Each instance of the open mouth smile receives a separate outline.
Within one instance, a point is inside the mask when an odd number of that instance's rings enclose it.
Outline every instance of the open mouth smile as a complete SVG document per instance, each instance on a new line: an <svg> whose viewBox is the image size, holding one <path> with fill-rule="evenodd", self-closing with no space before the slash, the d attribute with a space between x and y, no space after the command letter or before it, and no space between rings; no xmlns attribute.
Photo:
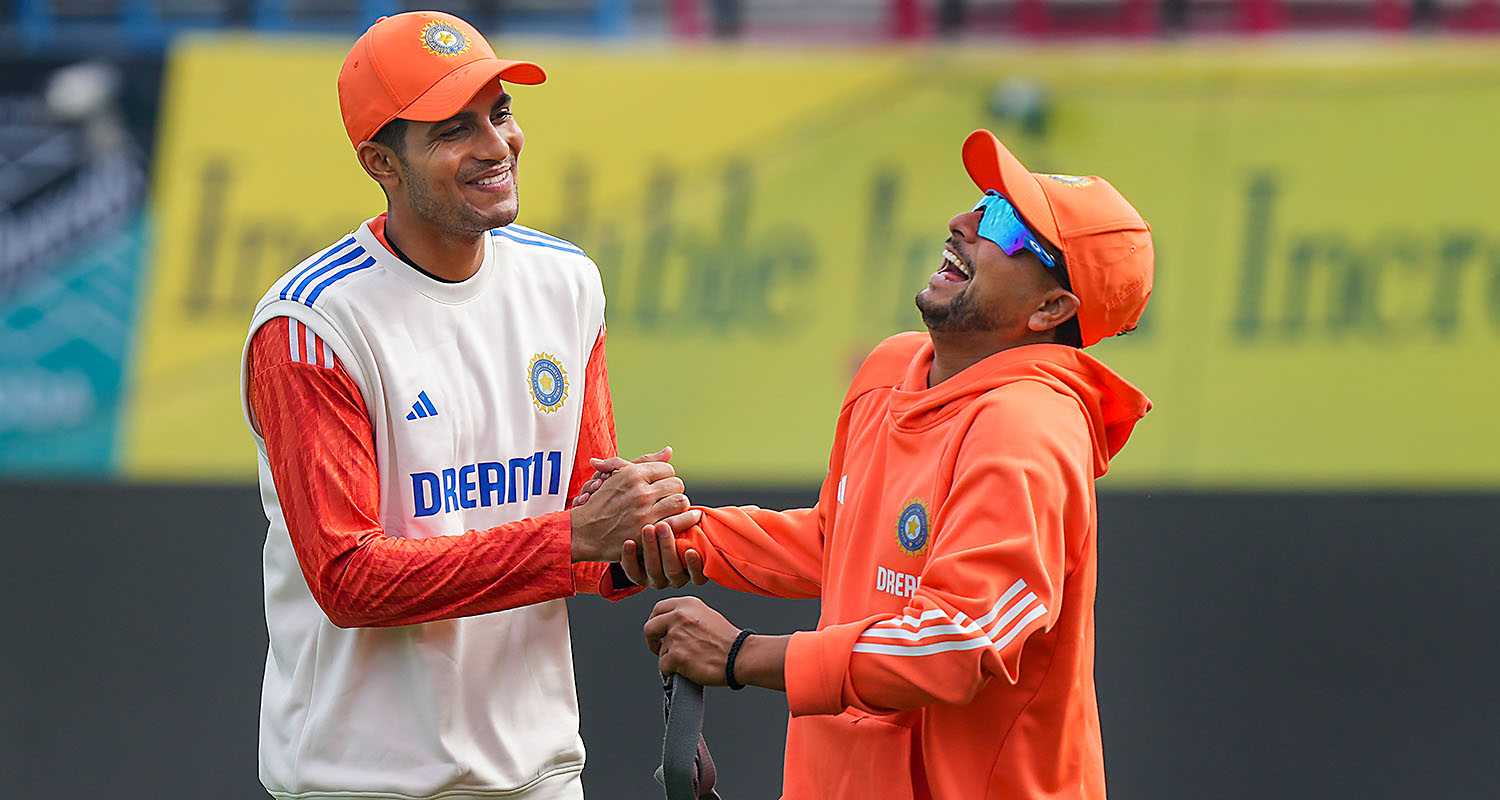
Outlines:
<svg viewBox="0 0 1500 800"><path fill-rule="evenodd" d="M945 246L943 253L941 267L933 276L932 283L961 283L966 282L972 278L972 266L951 249Z"/></svg>

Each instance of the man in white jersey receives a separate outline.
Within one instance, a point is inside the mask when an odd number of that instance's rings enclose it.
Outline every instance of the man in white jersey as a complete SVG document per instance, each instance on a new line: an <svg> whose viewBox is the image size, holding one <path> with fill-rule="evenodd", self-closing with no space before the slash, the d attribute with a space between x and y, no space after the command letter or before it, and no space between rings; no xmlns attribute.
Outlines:
<svg viewBox="0 0 1500 800"><path fill-rule="evenodd" d="M386 193L389 209L278 278L255 309L242 363L243 401L258 448L262 500L270 524L263 557L269 640L260 722L260 777L272 796L302 800L369 798L580 798L583 760L564 598L583 591L615 599L637 590L617 562L660 549L680 583L687 575L669 542L698 519L662 451L612 475L583 505L566 507L601 458L615 455L614 430L604 353L604 299L597 267L574 244L519 225L516 168L524 140L501 83L540 84L546 75L533 63L500 60L473 27L450 14L415 12L380 19L356 42L337 81L345 126L361 165Z"/></svg>

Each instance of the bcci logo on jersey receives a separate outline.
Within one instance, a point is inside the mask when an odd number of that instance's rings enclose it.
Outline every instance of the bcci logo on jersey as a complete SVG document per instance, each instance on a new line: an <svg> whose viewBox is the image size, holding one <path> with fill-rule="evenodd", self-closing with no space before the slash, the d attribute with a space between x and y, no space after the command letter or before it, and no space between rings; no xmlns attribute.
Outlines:
<svg viewBox="0 0 1500 800"><path fill-rule="evenodd" d="M929 539L929 516L927 506L919 499L912 499L905 506L898 517L897 532L898 543L905 552L911 555L918 555L926 551Z"/></svg>
<svg viewBox="0 0 1500 800"><path fill-rule="evenodd" d="M528 372L530 394L537 408L544 413L553 413L560 409L567 398L569 387L566 374L558 358L548 353L539 353L531 360Z"/></svg>

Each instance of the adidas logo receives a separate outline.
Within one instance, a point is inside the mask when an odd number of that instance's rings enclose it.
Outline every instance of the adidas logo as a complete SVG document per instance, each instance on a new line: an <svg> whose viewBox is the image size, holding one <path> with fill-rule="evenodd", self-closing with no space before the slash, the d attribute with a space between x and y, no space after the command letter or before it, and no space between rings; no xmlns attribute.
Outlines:
<svg viewBox="0 0 1500 800"><path fill-rule="evenodd" d="M413 404L412 409L406 416L406 420L413 420L435 416L439 414L424 390L419 393L417 402Z"/></svg>

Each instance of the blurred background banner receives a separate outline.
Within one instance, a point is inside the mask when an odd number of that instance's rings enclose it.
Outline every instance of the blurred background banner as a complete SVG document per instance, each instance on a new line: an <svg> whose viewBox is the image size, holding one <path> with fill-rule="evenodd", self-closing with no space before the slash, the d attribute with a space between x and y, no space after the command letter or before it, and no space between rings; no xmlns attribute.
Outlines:
<svg viewBox="0 0 1500 800"><path fill-rule="evenodd" d="M720 484L801 485L821 479L838 402L857 363L882 336L921 326L911 299L938 266L947 220L978 196L958 160L958 143L975 127L993 128L1033 170L1109 177L1156 228L1157 289L1141 329L1092 350L1144 389L1157 405L1111 473L1112 486L1493 487L1500 485L1500 427L1481 423L1500 397L1500 222L1479 195L1500 176L1494 159L1481 159L1500 123L1500 47L1466 43L1333 43L1310 47L968 47L810 52L788 48L597 49L501 39L500 52L543 62L549 83L515 89L517 115L528 137L522 160L522 222L579 243L601 266L609 299L611 372L625 453L674 444L684 473ZM338 122L334 82L344 41L215 37L189 38L170 55L154 188L158 223L122 442L123 473L131 478L251 481L254 451L238 414L238 358L250 309L273 278L384 207L378 189L358 169Z"/></svg>

